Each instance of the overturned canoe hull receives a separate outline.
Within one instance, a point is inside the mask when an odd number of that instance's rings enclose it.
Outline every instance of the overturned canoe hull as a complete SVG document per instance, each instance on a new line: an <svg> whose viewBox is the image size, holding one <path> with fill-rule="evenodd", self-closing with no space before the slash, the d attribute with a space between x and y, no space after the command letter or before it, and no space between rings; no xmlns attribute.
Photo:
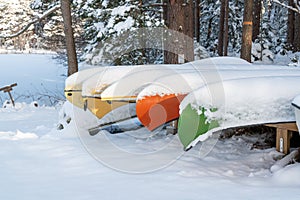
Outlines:
<svg viewBox="0 0 300 200"><path fill-rule="evenodd" d="M87 109L89 110L96 116L100 119L113 110L120 107L125 105L129 103L125 101L124 102L120 101L114 101L102 100L101 98L93 97L84 97L84 109L87 110Z"/></svg>
<svg viewBox="0 0 300 200"><path fill-rule="evenodd" d="M148 96L142 99L137 101L136 106L136 113L141 123L151 131L163 125L168 122L175 120L179 117L179 105L182 100L186 95L186 94L181 95L169 94L170 95L161 96L157 95L153 96Z"/></svg>
<svg viewBox="0 0 300 200"><path fill-rule="evenodd" d="M295 110L295 114L297 126L298 126L298 130L300 130L300 95L299 95L293 100L292 104Z"/></svg>
<svg viewBox="0 0 300 200"><path fill-rule="evenodd" d="M206 109L202 108L200 115L196 109L194 109L190 104L181 112L180 117L178 123L178 132L180 140L183 145L185 150L188 150L190 143L195 140L199 136L206 133L210 130L215 128L219 126L219 125L218 121L207 121L208 118L205 114Z"/></svg>
<svg viewBox="0 0 300 200"><path fill-rule="evenodd" d="M66 99L71 103L76 106L82 109L84 108L84 101L81 94L81 90L66 90L64 91Z"/></svg>
<svg viewBox="0 0 300 200"><path fill-rule="evenodd" d="M105 71L111 67L94 67L96 68L87 69L79 71L78 72L73 74L66 79L65 85L65 89L64 91L66 99L71 103L76 106L82 109L83 109L84 103L82 96L82 88L83 82L87 80L94 75L102 72Z"/></svg>
<svg viewBox="0 0 300 200"><path fill-rule="evenodd" d="M200 141L204 141L214 133L229 128L247 126L260 124L288 122L295 121L294 111L291 106L292 100L296 95L300 93L300 89L298 86L300 83L300 76L281 76L275 77L263 77L229 80L201 87L188 95L182 102L180 106L180 114L178 126L178 135L186 151L194 146Z"/></svg>

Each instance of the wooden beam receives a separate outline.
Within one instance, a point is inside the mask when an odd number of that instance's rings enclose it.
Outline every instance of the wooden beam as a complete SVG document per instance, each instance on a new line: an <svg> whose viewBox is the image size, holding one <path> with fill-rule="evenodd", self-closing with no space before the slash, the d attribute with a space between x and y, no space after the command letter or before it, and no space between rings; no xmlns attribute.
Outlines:
<svg viewBox="0 0 300 200"><path fill-rule="evenodd" d="M0 91L3 91L4 93L8 93L12 103L15 108L15 103L13 98L11 94L11 92L13 89L13 87L17 86L17 83L15 83L8 86L5 86L1 88L0 87Z"/></svg>
<svg viewBox="0 0 300 200"><path fill-rule="evenodd" d="M286 123L279 123L265 124L265 126L277 128L287 129L288 130L298 132L298 128L295 122L290 122Z"/></svg>

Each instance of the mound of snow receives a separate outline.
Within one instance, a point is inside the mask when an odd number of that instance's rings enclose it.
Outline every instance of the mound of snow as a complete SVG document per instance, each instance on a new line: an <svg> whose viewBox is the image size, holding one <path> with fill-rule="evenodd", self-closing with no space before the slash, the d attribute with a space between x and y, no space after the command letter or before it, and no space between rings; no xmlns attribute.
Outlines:
<svg viewBox="0 0 300 200"><path fill-rule="evenodd" d="M287 167L283 168L275 173L272 178L275 183L278 184L286 186L292 186L296 187L297 185L299 188L300 184L300 163L296 163L296 164L285 166Z"/></svg>
<svg viewBox="0 0 300 200"><path fill-rule="evenodd" d="M13 132L0 132L0 140L14 140L31 139L36 139L39 137L36 134L32 133L24 133L18 130L19 131Z"/></svg>

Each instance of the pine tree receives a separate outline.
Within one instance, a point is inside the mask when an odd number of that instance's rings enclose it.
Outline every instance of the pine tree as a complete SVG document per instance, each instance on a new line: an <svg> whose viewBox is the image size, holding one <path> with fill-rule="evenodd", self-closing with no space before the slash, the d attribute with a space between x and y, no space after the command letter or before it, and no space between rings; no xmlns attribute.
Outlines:
<svg viewBox="0 0 300 200"><path fill-rule="evenodd" d="M140 43L147 43L142 37L142 33L138 32L134 37L134 30L146 27L154 27L161 26L162 24L161 16L155 12L151 6L146 7L145 5L150 4L157 1L144 2L140 0L127 1L127 0L116 1L102 0L92 0L88 1L76 1L78 9L77 13L85 22L84 27L85 33L84 37L88 40L88 44L85 49L84 59L93 64L139 64L152 63L158 60L156 55L156 51L144 49L138 50L137 47L144 46ZM131 29L131 34L127 33ZM143 36L145 38L152 36Z"/></svg>
<svg viewBox="0 0 300 200"><path fill-rule="evenodd" d="M262 5L262 18L260 30L260 33L254 43L252 51L252 54L254 61L261 60L267 62L273 62L273 61L277 54L285 54L287 45L286 46L287 41L286 39L288 10L281 6L276 4L272 4L267 0L265 0Z"/></svg>
<svg viewBox="0 0 300 200"><path fill-rule="evenodd" d="M41 38L42 38L41 47L45 49L49 49L55 51L60 51L61 49L65 49L65 39L63 21L62 14L60 10L58 10L52 14L46 19L35 25L36 34ZM57 0L34 0L31 4L31 9L35 11L36 13L41 14L48 10L60 2ZM83 45L82 36L82 23L80 19L76 17L73 13L73 22L74 34L75 40L80 51L81 46Z"/></svg>

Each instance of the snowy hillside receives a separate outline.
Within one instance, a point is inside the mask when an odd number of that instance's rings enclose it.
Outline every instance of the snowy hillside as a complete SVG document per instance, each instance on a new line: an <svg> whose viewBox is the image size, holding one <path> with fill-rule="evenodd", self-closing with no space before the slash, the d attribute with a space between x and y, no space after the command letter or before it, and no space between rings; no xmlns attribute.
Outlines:
<svg viewBox="0 0 300 200"><path fill-rule="evenodd" d="M52 106L48 105L36 107L27 99L27 103L22 103L21 99L17 99L16 108L0 108L0 199L11 200L19 199L28 200L42 200L64 199L71 200L118 199L122 200L184 199L194 200L203 199L288 199L295 200L300 198L300 164L293 164L275 171L271 171L272 167L281 156L273 147L262 150L253 148L255 143L265 136L259 134L236 136L224 139L212 138L198 145L190 151L184 153L177 136L170 135L166 136L163 130L152 135L144 129L116 135L110 135L104 132L92 137L78 124L87 126L87 118L94 119L91 114L72 107L70 104ZM1 85L9 84L13 81L18 82L15 92L21 94L26 91L34 94L41 84L47 89L59 93L64 89L64 77L60 76L66 70L48 55L1 55L1 65L11 67L3 68L6 73L1 73ZM68 124L64 123L65 129L57 131L57 124L65 120L63 111L76 117Z"/></svg>

